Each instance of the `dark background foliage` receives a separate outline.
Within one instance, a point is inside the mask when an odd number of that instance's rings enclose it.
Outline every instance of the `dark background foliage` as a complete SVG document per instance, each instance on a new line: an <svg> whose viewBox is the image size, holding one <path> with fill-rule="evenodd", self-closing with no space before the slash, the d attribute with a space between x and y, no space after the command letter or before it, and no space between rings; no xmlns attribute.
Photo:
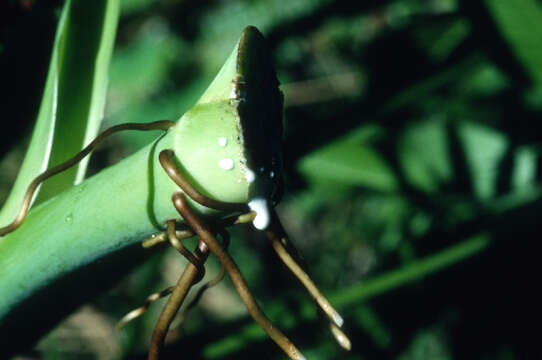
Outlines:
<svg viewBox="0 0 542 360"><path fill-rule="evenodd" d="M283 269L264 240L251 229L236 231L231 249L262 306L312 359L542 359L538 332L541 299L536 290L538 279L541 154L541 134L536 127L542 113L542 3L538 1L401 0L389 1L271 0L202 1L188 0L124 0L110 76L110 86L104 128L117 123L179 118L197 99L219 69L246 25L256 25L267 37L285 96L284 172L288 190L278 210L318 285L340 305L353 346L351 353L343 353L326 331L326 324L316 321L313 308L295 281ZM0 4L0 64L4 131L0 132L0 200L6 197L23 155L41 97L61 1L10 0ZM142 359L160 305L116 335L113 324L147 295L174 282L184 264L171 250L153 257L109 293L84 306L28 352L28 357L51 359ZM174 336L166 354L172 358L233 359L256 356L268 359L284 357L251 323L227 280L204 296L201 306L190 314L181 336ZM114 138L92 156L91 174L151 141L153 135L132 133ZM211 262L209 272L217 271L217 262Z"/></svg>

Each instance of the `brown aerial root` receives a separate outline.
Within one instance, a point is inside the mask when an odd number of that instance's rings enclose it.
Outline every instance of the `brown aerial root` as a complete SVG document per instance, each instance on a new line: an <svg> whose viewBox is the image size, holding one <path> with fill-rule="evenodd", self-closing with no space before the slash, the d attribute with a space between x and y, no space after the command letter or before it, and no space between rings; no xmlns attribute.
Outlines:
<svg viewBox="0 0 542 360"><path fill-rule="evenodd" d="M158 360L163 346L165 337L172 322L190 289L196 282L199 273L198 268L193 263L189 262L173 290L168 300L161 313L153 332L149 348L148 360ZM200 240L194 254L194 256L201 265L205 262L209 254L209 250L206 244Z"/></svg>
<svg viewBox="0 0 542 360"><path fill-rule="evenodd" d="M335 323L331 322L329 324L330 330L338 344L344 349L347 351L351 351L351 342L349 338L346 335Z"/></svg>
<svg viewBox="0 0 542 360"><path fill-rule="evenodd" d="M145 300L143 305L133 310L128 313L117 323L116 328L119 331L123 329L126 325L128 323L138 317L144 314L149 307L153 302L158 300L172 293L174 286L165 289L159 292L153 293L148 296Z"/></svg>
<svg viewBox="0 0 542 360"><path fill-rule="evenodd" d="M96 146L108 137L113 134L121 131L128 130L146 131L151 130L166 130L175 125L175 122L167 120L161 120L149 123L127 123L114 126L102 132L87 146L73 157L64 162L49 169L39 175L32 181L28 187L19 210L15 218L9 225L0 228L0 236L3 236L16 230L23 222L27 215L31 205L34 194L42 182L55 175L70 168L92 152Z"/></svg>
<svg viewBox="0 0 542 360"><path fill-rule="evenodd" d="M217 221L218 228L225 228L230 226L244 224L253 221L256 215L256 212L252 211L247 213L236 216L231 216ZM168 238L167 231L161 231L163 232L156 233L149 236L142 241L142 247L146 248L150 248L166 242L168 242ZM178 239L183 240L195 236L194 232L188 229L183 229L179 230L176 230L176 235Z"/></svg>
<svg viewBox="0 0 542 360"><path fill-rule="evenodd" d="M187 313L194 307L195 307L200 300L204 293L206 291L210 288L216 286L223 279L225 274L225 270L223 266L221 266L218 274L211 280L206 283L198 289L196 295L188 305L184 309L180 316L179 326L186 317ZM222 245L226 251L229 246L230 242L230 236L227 230L223 229L219 232L223 243Z"/></svg>
<svg viewBox="0 0 542 360"><path fill-rule="evenodd" d="M196 258L196 256L189 251L176 236L175 224L175 220L167 220L167 232L169 241L172 246L180 253L191 263L197 268L198 272L198 278L193 282L195 283L199 282L204 277L205 273L205 269L201 261Z"/></svg>
<svg viewBox="0 0 542 360"><path fill-rule="evenodd" d="M191 231L187 230L175 231L175 220L171 220L167 222L168 230L150 238L154 241L158 238L165 238L165 241L169 240L170 244L190 262L197 270L197 277L190 280L194 284L200 281L203 277L205 273L205 269L202 262L181 243L180 239L185 239L193 236L195 234ZM143 305L131 311L122 318L117 324L116 328L120 331L127 323L144 314L149 307L153 302L171 294L176 287L172 286L162 291L151 294L146 299ZM155 243L150 245L153 246L157 244Z"/></svg>
<svg viewBox="0 0 542 360"><path fill-rule="evenodd" d="M193 231L185 229L175 231L175 237L167 235L169 230L165 231L149 236L142 241L143 248L150 248L168 241L195 266L199 266L194 262L195 256L182 246L190 255L187 256L179 250L178 246L174 245L185 239L195 236ZM131 311L122 318L116 326L119 331L129 322L144 314L149 307L153 302L170 294L174 287L170 287L162 291L151 294L146 299L143 305ZM251 222L255 217L255 212L248 213L226 218L219 221L219 228L223 229L220 234L223 239L225 249L229 244L229 235L224 227ZM188 304L179 317L180 318L179 325L183 322L189 310L195 306L202 296L205 291L219 283L224 278L225 271L222 266L218 275L213 279L202 286L192 301ZM198 273L198 277L203 278L204 270L203 265Z"/></svg>
<svg viewBox="0 0 542 360"><path fill-rule="evenodd" d="M144 239L141 244L143 248L150 248L158 245L162 243L168 242L168 235L167 231L163 231L158 233L153 234ZM176 231L176 236L179 240L183 240L191 237L195 235L192 231L185 229Z"/></svg>
<svg viewBox="0 0 542 360"><path fill-rule="evenodd" d="M214 236L211 229L196 215L188 205L185 195L180 193L175 193L172 198L174 205L189 226L200 238L208 247L211 252L217 257L226 271L250 314L254 319L262 328L291 359L300 360L305 358L290 340L277 328L270 321L261 310L259 306L254 299L237 265ZM151 357L149 352L149 360L157 360L158 358Z"/></svg>
<svg viewBox="0 0 542 360"><path fill-rule="evenodd" d="M213 209L225 211L235 211L245 213L249 211L248 205L244 203L225 202L209 198L198 191L184 176L177 168L173 160L174 153L173 150L167 149L160 152L159 156L159 160L162 166L168 175L191 199L204 206Z"/></svg>
<svg viewBox="0 0 542 360"><path fill-rule="evenodd" d="M248 208L247 204L222 202L209 198L201 193L195 188L190 183L177 168L173 159L174 154L173 150L163 150L159 156L160 163L168 175L182 190L184 194L178 193L174 194L172 199L175 206L191 230L195 232L208 247L211 252L219 259L223 267L228 273L242 300L253 318L282 349L293 359L304 359L304 357L288 338L273 325L261 310L251 294L243 277L234 261L216 239L212 231L191 209L188 205L185 194L197 203L216 210L246 212ZM321 309L330 320L330 329L335 338L343 348L348 350L351 346L349 339L339 328L343 323L343 319L319 290L309 276L294 259L297 253L293 245L289 243L288 238L275 212L272 210L272 222L270 227L266 232L274 249L285 264L302 283ZM246 215L242 215L229 224L243 223L253 220L256 214L251 212Z"/></svg>
<svg viewBox="0 0 542 360"><path fill-rule="evenodd" d="M344 323L343 319L324 296L310 277L294 259L287 249L288 248L292 249L292 252L297 253L292 243L288 241L288 237L274 209L271 209L271 224L266 232L267 236L271 242L273 248L283 262L298 279L303 285L316 302L321 309L337 327L341 327Z"/></svg>
<svg viewBox="0 0 542 360"><path fill-rule="evenodd" d="M165 305L154 329L149 348L148 360L158 360L163 347L164 341L172 322L176 315L191 287L202 279L204 270L203 265L209 254L209 248L201 239L199 242L195 252L190 254L182 244L183 251L180 250L179 244L175 244L176 240L175 231L175 225L174 221L168 221L168 236L170 241L176 249L190 260L173 290L170 297ZM183 311L180 317L180 324L184 319L188 311L193 308L207 289L217 284L223 278L223 268L217 277L204 285L199 289L197 295ZM225 247L229 246L229 235L224 228L220 232ZM227 221L235 223L234 218ZM191 255L186 256L185 251Z"/></svg>
<svg viewBox="0 0 542 360"><path fill-rule="evenodd" d="M225 270L223 266L221 266L218 274L211 280L206 283L200 287L191 302L186 305L181 313L178 317L178 323L176 328L168 333L168 336L171 336L173 338L180 336L182 325L187 316L191 309L195 307L201 299L204 293L210 288L215 286L222 281L225 275ZM229 246L230 238L229 233L224 229L219 233L223 241L223 246L226 250Z"/></svg>

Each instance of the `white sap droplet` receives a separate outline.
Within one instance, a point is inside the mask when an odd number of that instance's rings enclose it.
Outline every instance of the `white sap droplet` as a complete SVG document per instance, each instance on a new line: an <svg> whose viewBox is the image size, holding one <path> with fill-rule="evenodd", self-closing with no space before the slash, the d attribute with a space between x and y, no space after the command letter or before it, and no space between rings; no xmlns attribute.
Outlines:
<svg viewBox="0 0 542 360"><path fill-rule="evenodd" d="M270 220L270 216L268 208L267 200L263 198L255 198L248 203L249 208L256 212L256 216L254 220L253 219L253 224L257 229L262 230L266 229L269 224Z"/></svg>
<svg viewBox="0 0 542 360"><path fill-rule="evenodd" d="M245 175L244 173L245 178L249 184L255 181L256 177L253 171L247 168L245 170Z"/></svg>
<svg viewBox="0 0 542 360"><path fill-rule="evenodd" d="M225 137L221 137L218 139L218 143L221 147L225 147L227 144L227 139Z"/></svg>
<svg viewBox="0 0 542 360"><path fill-rule="evenodd" d="M270 178L274 178L275 174L274 171L271 171L269 174Z"/></svg>
<svg viewBox="0 0 542 360"><path fill-rule="evenodd" d="M219 165L221 168L225 170L229 170L233 169L234 165L234 163L232 159L228 158L224 158L219 160Z"/></svg>

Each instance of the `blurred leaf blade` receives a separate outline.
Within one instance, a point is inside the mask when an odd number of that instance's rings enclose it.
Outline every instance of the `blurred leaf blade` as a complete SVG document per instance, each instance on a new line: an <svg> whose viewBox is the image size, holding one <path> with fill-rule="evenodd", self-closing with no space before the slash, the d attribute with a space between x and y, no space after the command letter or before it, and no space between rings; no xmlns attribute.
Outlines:
<svg viewBox="0 0 542 360"><path fill-rule="evenodd" d="M23 198L27 187L34 177L47 168L53 135L56 116L56 107L58 95L58 74L59 52L60 54L66 27L66 21L69 7L67 3L63 10L59 22L55 42L41 104L32 138L27 152L15 183L9 195L0 212L0 224L4 225L13 220L14 215L17 211Z"/></svg>
<svg viewBox="0 0 542 360"><path fill-rule="evenodd" d="M74 1L66 3L70 8L62 55L59 59L59 94L53 142L49 164L53 166L66 160L78 152L95 137L99 129L103 115L107 85L108 68L112 53L119 13L119 0L109 1L102 0L93 2ZM37 203L44 201L69 187L82 181L88 162L88 157L75 167L49 180L41 188Z"/></svg>
<svg viewBox="0 0 542 360"><path fill-rule="evenodd" d="M36 124L29 148L17 179L0 215L0 223L4 224L12 220L20 205L29 184L39 173L66 160L81 150L98 132L103 115L107 85L107 74L115 37L119 11L119 4L118 0L89 2L68 0L65 4L58 26L45 88ZM44 201L83 179L88 162L88 158L73 168L56 176L41 186L40 193L37 197L36 203Z"/></svg>
<svg viewBox="0 0 542 360"><path fill-rule="evenodd" d="M373 136L378 129L370 126L364 126L354 131L347 136L331 143L315 151L301 159L298 168L306 178L317 183L324 183L341 184L349 186L361 186L380 191L393 191L397 189L397 182L393 172L381 155L370 146L364 144L369 136Z"/></svg>
<svg viewBox="0 0 542 360"><path fill-rule="evenodd" d="M452 172L447 135L446 122L436 119L429 119L427 121L416 123L405 129L399 142L399 152L400 164L407 180L412 185L426 192L436 192L442 184L450 181L452 176Z"/></svg>
<svg viewBox="0 0 542 360"><path fill-rule="evenodd" d="M508 43L523 66L537 86L542 86L542 49L540 46L540 39L542 36L542 29L539 24L542 24L542 7L539 2L532 0L526 0L518 2L502 1L486 1L485 2L488 9L494 20L497 24L502 35Z"/></svg>
<svg viewBox="0 0 542 360"><path fill-rule="evenodd" d="M458 134L465 151L466 161L473 183L473 190L477 197L481 199L487 199L496 195L499 170L499 165L509 146L509 141L506 135L492 128L487 126L469 122L462 122L458 128Z"/></svg>

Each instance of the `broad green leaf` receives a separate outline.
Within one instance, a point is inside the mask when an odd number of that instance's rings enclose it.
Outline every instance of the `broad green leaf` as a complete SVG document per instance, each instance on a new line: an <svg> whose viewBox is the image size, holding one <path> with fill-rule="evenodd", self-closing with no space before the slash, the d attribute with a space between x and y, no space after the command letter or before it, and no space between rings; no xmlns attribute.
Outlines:
<svg viewBox="0 0 542 360"><path fill-rule="evenodd" d="M0 215L0 226L10 222L17 212L29 183L41 172L66 160L78 152L97 135L103 115L107 85L107 73L115 37L119 6L119 0L105 0L93 1L69 0L65 3L58 25L44 92L31 142L17 179ZM88 158L75 167L52 178L42 185L36 203L41 202L82 181L88 162Z"/></svg>
<svg viewBox="0 0 542 360"><path fill-rule="evenodd" d="M394 191L397 186L396 180L392 170L378 152L376 151L363 140L366 134L374 132L374 127L363 127L349 135L317 150L301 159L298 166L299 171L307 178L313 182L337 185L360 186L382 191Z"/></svg>
<svg viewBox="0 0 542 360"><path fill-rule="evenodd" d="M497 24L503 37L514 51L515 55L522 64L531 77L533 82L538 86L542 86L542 47L539 45L542 38L542 5L539 1L533 0L510 1L506 0L486 0L485 2L488 9L494 20Z"/></svg>
<svg viewBox="0 0 542 360"><path fill-rule="evenodd" d="M505 135L487 126L469 122L462 122L458 128L458 133L467 161L467 165L469 169L476 196L481 199L487 199L496 195L496 189L499 171L499 165L509 146L508 139Z"/></svg>
<svg viewBox="0 0 542 360"><path fill-rule="evenodd" d="M440 121L433 119L428 120L428 121L411 125L405 130L400 139L398 147L398 155L400 160L400 164L406 179L410 184L422 190L429 192L433 192L437 191L440 185L450 180L452 173L450 161L449 147L446 132L446 125L444 121Z"/></svg>

